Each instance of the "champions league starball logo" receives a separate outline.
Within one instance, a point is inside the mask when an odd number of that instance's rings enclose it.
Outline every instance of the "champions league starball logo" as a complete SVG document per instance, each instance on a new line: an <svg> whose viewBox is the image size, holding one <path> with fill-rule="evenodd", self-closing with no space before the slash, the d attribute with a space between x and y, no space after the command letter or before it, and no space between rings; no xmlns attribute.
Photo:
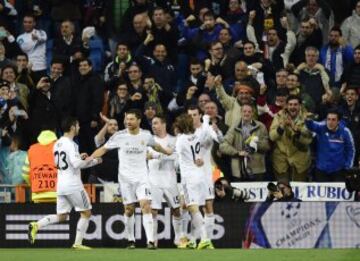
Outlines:
<svg viewBox="0 0 360 261"><path fill-rule="evenodd" d="M283 208L281 211L281 216L286 219L287 224L287 228L290 229L300 224L302 222L296 217L298 217L301 206L302 205L298 202L294 203L288 203L284 204Z"/></svg>
<svg viewBox="0 0 360 261"><path fill-rule="evenodd" d="M281 211L281 216L287 218L285 219L295 218L298 214L298 210L300 209L301 205L300 203L287 203L285 208Z"/></svg>

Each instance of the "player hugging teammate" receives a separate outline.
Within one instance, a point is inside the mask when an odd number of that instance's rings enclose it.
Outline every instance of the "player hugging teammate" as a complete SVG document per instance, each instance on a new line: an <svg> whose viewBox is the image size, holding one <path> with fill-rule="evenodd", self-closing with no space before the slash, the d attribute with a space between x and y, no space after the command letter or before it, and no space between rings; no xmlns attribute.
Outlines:
<svg viewBox="0 0 360 261"><path fill-rule="evenodd" d="M118 177L125 211L124 217L129 249L135 248L135 204L138 202L142 211L142 222L146 236L148 249L157 249L157 213L162 207L163 197L172 211L172 221L175 234L174 243L180 248L214 249L208 231L212 230L214 219L212 203L214 196L211 175L210 154L206 155L211 148L213 139L218 141L222 136L216 128L211 128L207 119L201 123L199 108L189 108L188 113L179 116L173 125L178 137L170 136L166 130L166 122L163 116L157 115L152 121L153 136L149 131L140 129L141 117L141 112L137 110L129 110L126 114L125 119L126 129L117 132L101 147L94 151L90 157L84 154L79 154L77 146L73 141L79 130L78 122L73 119L63 125L64 137L57 142L54 148L54 156L58 167L57 204L57 215L51 215L29 225L29 241L34 244L38 230L50 224L65 221L72 208L81 213L81 217L78 223L76 238L73 247L80 250L91 249L82 244L82 239L88 227L91 211L91 204L81 182L80 169L93 166L101 162L101 157L110 150L118 149L119 162ZM181 172L181 189L183 193L183 210L180 211L181 198L178 190L175 167L177 162ZM183 216L190 212L192 229L190 239L186 238L187 226L185 229ZM200 206L204 206L205 219L200 210ZM196 239L200 236L201 240L197 247Z"/></svg>

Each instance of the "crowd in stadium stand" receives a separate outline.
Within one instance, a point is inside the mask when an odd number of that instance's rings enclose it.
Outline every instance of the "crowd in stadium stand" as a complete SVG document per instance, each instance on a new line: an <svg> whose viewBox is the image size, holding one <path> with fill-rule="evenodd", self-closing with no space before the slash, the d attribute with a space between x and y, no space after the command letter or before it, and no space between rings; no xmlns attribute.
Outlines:
<svg viewBox="0 0 360 261"><path fill-rule="evenodd" d="M175 117L186 111L189 106L197 105L224 134L224 141L212 147L213 164L231 181L263 181L287 178L292 181L343 181L346 170L358 165L360 144L360 1L337 1L315 0L55 0L0 0L0 128L1 132L0 157L0 184L23 184L22 170L29 146L36 143L41 130L52 130L60 137L62 133L60 126L61 120L70 115L75 116L80 122L80 132L77 141L81 152L92 153L96 147L96 134L103 138L124 127L124 115L127 110L136 108L143 112L141 127L151 131L152 118L157 114L165 114L170 133ZM116 153L87 176L85 182L117 181Z"/></svg>

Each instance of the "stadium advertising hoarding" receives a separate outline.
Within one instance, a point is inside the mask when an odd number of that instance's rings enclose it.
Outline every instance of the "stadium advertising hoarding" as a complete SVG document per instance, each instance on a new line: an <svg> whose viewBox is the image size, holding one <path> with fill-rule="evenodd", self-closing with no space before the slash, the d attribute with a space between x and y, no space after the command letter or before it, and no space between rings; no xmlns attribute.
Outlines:
<svg viewBox="0 0 360 261"><path fill-rule="evenodd" d="M346 190L344 182L313 183L303 182L291 182L295 196L303 201L310 201L314 202L325 201L337 201L335 202L344 201L354 201L354 193L350 193ZM268 192L267 188L268 182L242 182L240 183L232 183L233 186L242 189L249 191L250 198L247 202L265 202Z"/></svg>
<svg viewBox="0 0 360 261"><path fill-rule="evenodd" d="M216 247L221 248L351 248L360 247L360 203L354 202L307 202L261 203L243 204L231 202L217 202L215 206L216 212L216 224L213 231L213 241ZM70 221L61 224L53 225L39 232L37 241L34 246L30 246L27 240L27 233L28 223L45 215L54 213L56 205L42 204L0 204L0 247L65 247L70 247L74 239L78 214L72 213ZM85 243L90 246L97 247L125 247L126 243L125 238L123 219L123 209L121 204L94 204L93 209L93 216L88 230L85 237ZM159 227L158 234L160 247L172 247L173 235L171 221L170 209L166 208L159 216ZM135 234L138 247L145 247L145 236L142 228L140 210L136 209L135 222Z"/></svg>
<svg viewBox="0 0 360 261"><path fill-rule="evenodd" d="M27 231L29 222L33 221L56 211L55 205L49 204L0 204L0 247L32 247L27 241ZM125 247L127 243L124 228L123 206L118 203L101 203L93 205L91 221L87 232L84 238L87 245L95 247ZM249 208L247 205L233 202L221 203L214 205L219 212L215 215L216 223L212 235L215 244L219 247L225 247L240 248L242 244L241 240L244 236L244 226ZM74 240L77 221L79 217L77 213L72 213L69 221L58 225L52 225L45 229L39 231L35 247L70 247ZM171 223L171 216L169 208L165 208L158 216L159 224L158 232L159 246L164 247L173 247L173 231ZM138 207L135 212L135 235L138 246L145 247L145 235L142 226L141 212Z"/></svg>

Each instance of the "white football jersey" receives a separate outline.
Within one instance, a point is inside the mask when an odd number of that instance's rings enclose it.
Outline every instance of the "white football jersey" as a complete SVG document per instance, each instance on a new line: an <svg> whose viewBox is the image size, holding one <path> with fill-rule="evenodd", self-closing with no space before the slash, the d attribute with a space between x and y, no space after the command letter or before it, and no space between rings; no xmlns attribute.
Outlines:
<svg viewBox="0 0 360 261"><path fill-rule="evenodd" d="M176 147L176 152L178 156L179 166L180 166L181 178L182 183L200 183L204 181L204 172L202 167L198 167L195 163L195 159L201 159L202 150L200 143L200 139L194 134L181 134L177 136Z"/></svg>
<svg viewBox="0 0 360 261"><path fill-rule="evenodd" d="M177 183L175 167L176 153L174 153L170 156L157 152L151 148L148 148L148 152L152 154L153 157L154 158L148 161L149 173L149 177L151 185L161 188L170 188L176 186ZM170 148L175 151L176 139L175 137L168 134L166 137L162 138L155 136L154 137L156 143L161 145L164 148Z"/></svg>
<svg viewBox="0 0 360 261"><path fill-rule="evenodd" d="M203 168L204 172L208 178L212 178L212 170L211 155L211 151L214 141L220 142L223 137L221 132L220 129L218 133L217 134L214 130L209 124L209 120L207 115L204 115L203 120L201 127L197 128L195 132L195 134L199 137L202 150L202 154L201 156L204 162Z"/></svg>
<svg viewBox="0 0 360 261"><path fill-rule="evenodd" d="M58 170L57 191L57 195L66 195L74 193L84 189L81 179L81 174L80 169L90 167L95 165L99 162L96 160L88 161L82 160L79 153L78 146L72 139L63 136L55 143L54 148L54 156L55 164Z"/></svg>
<svg viewBox="0 0 360 261"><path fill-rule="evenodd" d="M116 132L105 144L104 147L109 150L114 149L118 149L119 165L119 182L129 182L129 183L142 181L147 178L148 172L146 162L146 158L147 146L155 146L155 141L153 137L149 131L140 129L139 133L135 135L129 133L127 129Z"/></svg>

